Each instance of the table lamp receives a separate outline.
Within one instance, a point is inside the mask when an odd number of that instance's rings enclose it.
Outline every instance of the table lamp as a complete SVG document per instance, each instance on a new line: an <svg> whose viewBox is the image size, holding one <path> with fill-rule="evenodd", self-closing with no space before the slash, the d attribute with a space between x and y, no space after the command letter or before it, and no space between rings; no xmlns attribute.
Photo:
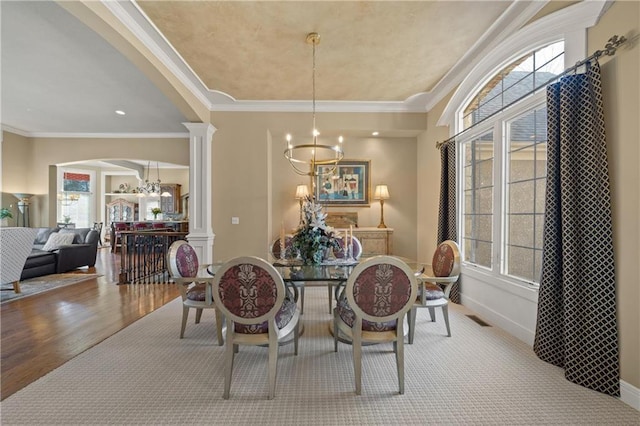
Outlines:
<svg viewBox="0 0 640 426"><path fill-rule="evenodd" d="M381 207L381 221L377 228L388 228L384 223L384 200L389 199L390 197L387 185L377 185L375 189L374 195L374 199L379 199Z"/></svg>
<svg viewBox="0 0 640 426"><path fill-rule="evenodd" d="M295 198L299 200L300 210L300 217L299 224L301 225L303 224L302 211L302 207L304 199L309 195L309 193L307 185L297 185L296 191Z"/></svg>

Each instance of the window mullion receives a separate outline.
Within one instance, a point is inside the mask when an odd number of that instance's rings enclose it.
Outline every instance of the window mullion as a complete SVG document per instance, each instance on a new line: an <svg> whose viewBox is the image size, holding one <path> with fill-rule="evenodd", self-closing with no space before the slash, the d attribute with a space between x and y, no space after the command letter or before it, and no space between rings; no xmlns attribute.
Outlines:
<svg viewBox="0 0 640 426"><path fill-rule="evenodd" d="M503 257L502 252L503 216L504 212L503 207L503 192L504 184L503 180L504 172L504 127L502 121L499 120L494 123L494 161L493 178L494 182L493 215L493 222L492 237L493 241L492 260L493 265L492 269L493 273L502 274L502 261Z"/></svg>

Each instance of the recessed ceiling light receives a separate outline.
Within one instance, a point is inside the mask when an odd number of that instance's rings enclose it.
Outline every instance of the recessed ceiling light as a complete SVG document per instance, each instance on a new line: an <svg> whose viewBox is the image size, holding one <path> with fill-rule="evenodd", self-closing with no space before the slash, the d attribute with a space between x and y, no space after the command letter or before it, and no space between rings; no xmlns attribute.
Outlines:
<svg viewBox="0 0 640 426"><path fill-rule="evenodd" d="M119 115L125 115L126 113L124 111L120 110L116 110L115 113Z"/></svg>
<svg viewBox="0 0 640 426"><path fill-rule="evenodd" d="M375 131L373 132L372 133L373 136L378 136L379 134L379 132L377 131Z"/></svg>

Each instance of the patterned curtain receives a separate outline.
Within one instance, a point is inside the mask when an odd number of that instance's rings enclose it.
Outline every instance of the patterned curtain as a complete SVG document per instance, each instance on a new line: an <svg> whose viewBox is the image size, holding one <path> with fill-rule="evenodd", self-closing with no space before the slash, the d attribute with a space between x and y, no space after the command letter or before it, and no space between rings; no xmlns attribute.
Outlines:
<svg viewBox="0 0 640 426"><path fill-rule="evenodd" d="M569 381L615 397L620 395L614 263L610 194L602 104L600 67L597 62L587 66L586 74L570 75L547 88L548 124L548 163L542 269L534 350L538 357L545 361L563 368Z"/></svg>
<svg viewBox="0 0 640 426"><path fill-rule="evenodd" d="M446 240L457 241L456 204L456 147L455 140L449 139L440 147L441 159L441 183L439 209L437 241L437 245ZM455 303L460 303L459 286L457 282L451 285L450 300Z"/></svg>

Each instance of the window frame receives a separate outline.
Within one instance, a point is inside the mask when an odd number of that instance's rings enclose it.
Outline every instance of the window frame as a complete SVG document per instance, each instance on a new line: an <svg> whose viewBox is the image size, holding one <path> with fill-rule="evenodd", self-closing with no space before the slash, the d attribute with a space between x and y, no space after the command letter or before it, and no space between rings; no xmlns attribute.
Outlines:
<svg viewBox="0 0 640 426"><path fill-rule="evenodd" d="M464 246L462 246L461 266L475 274L487 275L518 286L538 289L540 284L506 274L506 261L505 257L507 252L506 223L506 196L507 184L506 180L507 134L507 123L530 111L537 109L546 104L546 86L541 88L526 98L496 114L491 118L474 126L457 138L456 143L458 152L456 173L457 177L458 233L461 241L465 234L464 213L464 155L463 144L470 142L488 133L493 132L494 147L493 158L494 163L493 172L493 181L494 185L492 209L492 264L490 268L464 260ZM532 53L544 46L532 48ZM460 119L462 114L457 115Z"/></svg>
<svg viewBox="0 0 640 426"><path fill-rule="evenodd" d="M71 192L88 197L88 211L86 216L88 227L91 227L93 222L95 221L95 214L97 175L95 170L87 169L78 169L65 166L58 166L57 169L57 186L56 184L57 191L56 195L65 192ZM64 191L64 173L72 173L87 174L89 175L90 189L89 193L83 192ZM56 220L60 220L62 218L63 210L60 199L59 201L56 196Z"/></svg>

